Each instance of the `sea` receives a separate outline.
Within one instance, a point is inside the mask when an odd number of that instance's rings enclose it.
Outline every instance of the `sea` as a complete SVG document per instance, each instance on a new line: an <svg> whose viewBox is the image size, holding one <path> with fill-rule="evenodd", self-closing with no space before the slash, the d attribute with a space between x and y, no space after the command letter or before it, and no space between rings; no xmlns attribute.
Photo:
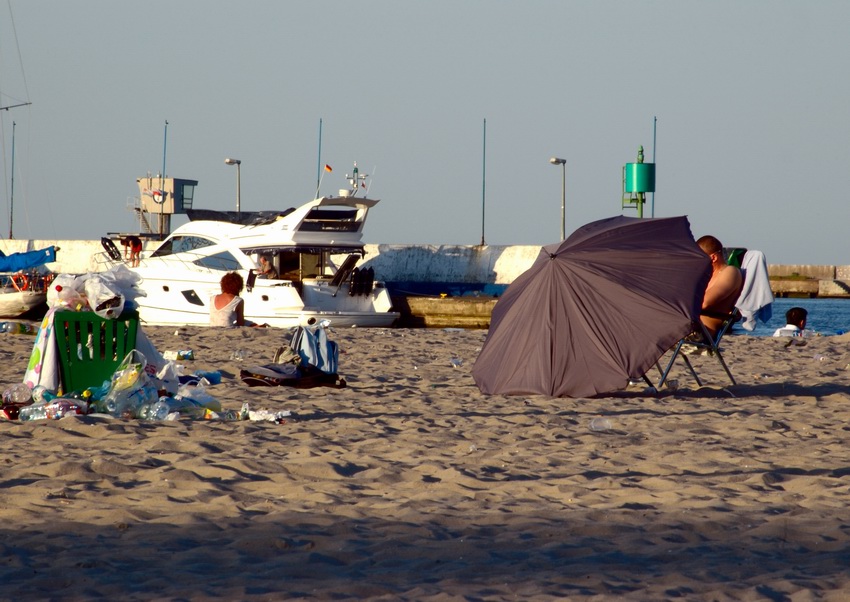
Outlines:
<svg viewBox="0 0 850 602"><path fill-rule="evenodd" d="M773 331L786 325L785 314L791 307L801 307L808 310L807 329L825 336L850 332L850 299L834 298L776 298L772 306L772 318L766 323L759 322L755 330L751 332L735 327L732 332L736 334L745 334L753 336L772 336ZM502 296L507 285L443 283L386 282L391 294L437 296L444 294L452 297L461 296L472 297L485 296Z"/></svg>
<svg viewBox="0 0 850 602"><path fill-rule="evenodd" d="M806 329L824 335L830 335L843 334L850 331L850 299L822 298L777 298L772 305L772 318L766 323L759 322L756 328L752 333L739 328L733 329L735 333L757 336L771 336L776 329L786 325L785 314L791 307L800 307L806 309L808 313Z"/></svg>

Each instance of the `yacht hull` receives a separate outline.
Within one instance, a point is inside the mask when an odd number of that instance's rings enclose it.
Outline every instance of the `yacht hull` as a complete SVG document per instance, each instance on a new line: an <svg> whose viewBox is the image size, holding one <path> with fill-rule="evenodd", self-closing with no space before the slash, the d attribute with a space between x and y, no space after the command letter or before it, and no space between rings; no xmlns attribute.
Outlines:
<svg viewBox="0 0 850 602"><path fill-rule="evenodd" d="M269 284L265 281L258 281L258 285L240 294L244 301L244 314L247 321L272 327L287 328L316 323L326 319L335 327L391 327L400 314L392 311L388 290L377 286L370 295L350 296L347 284L335 289L326 282L302 283L300 295L291 283ZM144 277L139 285L145 296L136 298L142 323L152 325L209 325L211 298L220 291L217 274L211 274L209 279L182 280Z"/></svg>

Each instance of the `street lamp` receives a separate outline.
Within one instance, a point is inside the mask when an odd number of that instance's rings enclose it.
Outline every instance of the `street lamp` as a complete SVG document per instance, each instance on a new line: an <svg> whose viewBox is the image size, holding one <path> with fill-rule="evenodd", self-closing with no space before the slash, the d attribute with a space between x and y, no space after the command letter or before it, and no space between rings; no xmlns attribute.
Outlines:
<svg viewBox="0 0 850 602"><path fill-rule="evenodd" d="M224 162L228 165L236 165L237 169L237 184L236 207L237 213L240 218L241 216L241 160L238 159L226 158Z"/></svg>
<svg viewBox="0 0 850 602"><path fill-rule="evenodd" d="M562 165L562 188L561 211L561 232L560 230L561 240L565 240L566 236L565 235L565 171L566 159L553 157L548 161L554 165Z"/></svg>

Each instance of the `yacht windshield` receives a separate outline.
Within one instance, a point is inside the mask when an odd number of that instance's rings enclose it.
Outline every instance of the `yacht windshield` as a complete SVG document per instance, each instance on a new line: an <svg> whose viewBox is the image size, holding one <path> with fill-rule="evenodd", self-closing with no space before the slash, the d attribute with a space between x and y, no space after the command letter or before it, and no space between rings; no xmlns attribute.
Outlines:
<svg viewBox="0 0 850 602"><path fill-rule="evenodd" d="M152 253L151 257L161 257L173 254L186 252L195 250L214 245L216 243L208 239L198 236L175 236L165 242Z"/></svg>

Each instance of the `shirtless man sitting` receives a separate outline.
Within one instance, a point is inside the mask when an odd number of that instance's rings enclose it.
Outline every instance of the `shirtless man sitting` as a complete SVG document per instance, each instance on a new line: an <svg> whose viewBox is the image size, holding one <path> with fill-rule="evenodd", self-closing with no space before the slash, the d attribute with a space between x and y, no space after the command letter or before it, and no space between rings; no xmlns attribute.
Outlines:
<svg viewBox="0 0 850 602"><path fill-rule="evenodd" d="M706 289L702 306L703 310L720 314L727 314L732 312L742 289L743 281L742 274L738 268L727 264L723 252L723 247L719 240L713 236L707 235L697 240L697 244L709 257L711 261L712 273ZM724 319L705 315L701 315L700 319L712 334L716 334Z"/></svg>

